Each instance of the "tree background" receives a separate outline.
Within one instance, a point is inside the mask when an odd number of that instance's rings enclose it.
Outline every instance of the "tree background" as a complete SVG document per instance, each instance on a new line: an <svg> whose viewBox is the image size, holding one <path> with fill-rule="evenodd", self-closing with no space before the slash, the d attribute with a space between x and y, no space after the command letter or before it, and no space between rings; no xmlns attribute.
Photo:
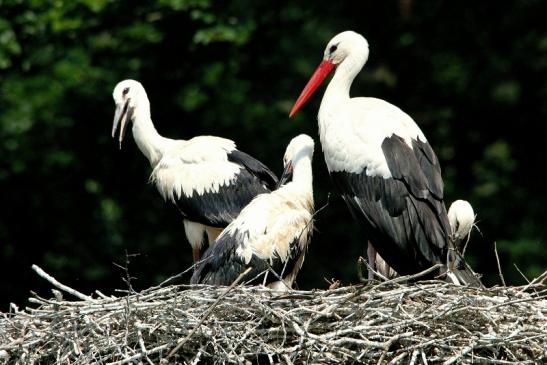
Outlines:
<svg viewBox="0 0 547 365"><path fill-rule="evenodd" d="M3 294L0 310L7 310L9 301L24 305L31 289L48 296L48 286L29 269L35 262L59 280L84 292L124 288L124 271L114 264L125 265L128 253L133 287L141 290L191 266L191 252L185 238L180 215L172 205L166 204L148 181L150 167L129 135L121 151L110 135L114 106L111 94L116 83L129 77L141 81L147 90L156 127L166 137L187 139L204 133L234 139L240 149L257 157L280 174L285 146L293 136L305 132L315 138L314 179L316 209L326 204L331 186L317 137L316 117L324 85L293 120L288 118L288 111L320 59L327 41L340 31L351 29L363 34L370 42L371 58L352 86L352 94L380 97L399 106L416 119L441 159L447 204L459 198L469 200L475 209L481 234L474 230L468 252L470 264L483 275L486 285L499 284L493 246L496 240L503 270L509 285L525 282L515 265L530 279L547 268L545 219L546 215L544 125L547 118L547 7L545 1L467 2L393 0L387 1L331 2L173 0L145 1L85 0L0 0L0 289ZM338 195L332 192L327 208L317 214L316 231L298 282L301 289L327 286L323 278L339 278L344 284L357 283L356 258L366 253L361 233Z"/></svg>

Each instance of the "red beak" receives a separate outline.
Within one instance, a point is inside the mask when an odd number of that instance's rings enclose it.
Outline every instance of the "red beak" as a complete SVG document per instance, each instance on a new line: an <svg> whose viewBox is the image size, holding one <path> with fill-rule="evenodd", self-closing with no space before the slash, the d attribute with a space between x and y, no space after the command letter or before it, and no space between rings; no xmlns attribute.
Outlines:
<svg viewBox="0 0 547 365"><path fill-rule="evenodd" d="M327 76L334 68L335 64L327 60L323 60L319 65L313 74L290 111L289 117L292 117L309 98Z"/></svg>

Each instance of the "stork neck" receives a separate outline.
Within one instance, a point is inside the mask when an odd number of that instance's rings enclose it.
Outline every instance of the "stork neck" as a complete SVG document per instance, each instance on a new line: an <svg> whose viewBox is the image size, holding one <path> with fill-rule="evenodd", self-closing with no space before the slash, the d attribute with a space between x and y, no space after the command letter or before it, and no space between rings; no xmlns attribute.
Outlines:
<svg viewBox="0 0 547 365"><path fill-rule="evenodd" d="M313 189L313 179L311 158L308 155L299 159L296 163L293 170L293 177L292 181L295 186L306 193L312 193Z"/></svg>
<svg viewBox="0 0 547 365"><path fill-rule="evenodd" d="M332 79L328 85L322 100L321 109L333 107L344 101L349 100L350 96L349 93L353 81L364 65L366 61L366 57L362 57L357 54L348 55L344 61L338 66Z"/></svg>
<svg viewBox="0 0 547 365"><path fill-rule="evenodd" d="M133 129L132 127L133 136L137 145L141 151L148 159L152 167L155 167L156 165L162 157L171 140L163 137L157 132L151 119L149 109L143 108L135 111L135 114L133 120Z"/></svg>

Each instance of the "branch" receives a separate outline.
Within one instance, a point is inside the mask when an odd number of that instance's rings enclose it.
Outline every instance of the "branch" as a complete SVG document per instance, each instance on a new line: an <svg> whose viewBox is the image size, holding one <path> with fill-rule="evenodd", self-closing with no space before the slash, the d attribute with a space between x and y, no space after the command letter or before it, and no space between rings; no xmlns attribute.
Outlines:
<svg viewBox="0 0 547 365"><path fill-rule="evenodd" d="M45 279L53 285L59 289L64 291L82 300L95 301L92 297L86 295L59 282L54 278L48 274L35 264L33 264L32 269L40 276Z"/></svg>
<svg viewBox="0 0 547 365"><path fill-rule="evenodd" d="M220 295L217 299L209 308L204 314L201 320L187 336L181 340L179 340L176 346L168 355L165 359L169 359L172 356L181 348L184 343L192 337L192 336L208 317L212 312L213 309L217 306L221 299L225 297L243 278L247 274L251 271L252 267L248 267L244 272L239 275L236 279L224 293Z"/></svg>
<svg viewBox="0 0 547 365"><path fill-rule="evenodd" d="M503 286L505 287L506 285L503 274L501 268L500 262L497 250L497 243L498 242L494 241L494 251L496 259L499 275Z"/></svg>

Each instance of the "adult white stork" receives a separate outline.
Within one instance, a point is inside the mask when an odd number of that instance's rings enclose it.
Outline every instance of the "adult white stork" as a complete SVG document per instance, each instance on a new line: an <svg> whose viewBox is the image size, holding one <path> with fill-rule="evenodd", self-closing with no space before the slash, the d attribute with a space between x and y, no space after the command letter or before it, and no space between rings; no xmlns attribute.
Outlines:
<svg viewBox="0 0 547 365"><path fill-rule="evenodd" d="M220 235L215 244L208 248L193 275L191 280L192 284L230 285L250 266L251 270L243 279L251 284L263 284L278 290L290 289L302 265L313 228L313 213L314 207L312 181L312 158L314 147L314 141L307 135L299 135L290 142L284 156L284 172L278 189L270 193L257 196L242 210L240 214Z"/></svg>
<svg viewBox="0 0 547 365"><path fill-rule="evenodd" d="M333 180L353 214L360 219L375 250L400 274L411 274L424 270L437 263L445 264L450 280L459 283L476 284L478 280L455 251L450 236L451 232L443 199L443 183L437 158L424 135L412 118L395 106L383 100L367 97L350 98L349 93L352 82L367 61L369 53L368 43L363 36L352 31L345 31L330 40L324 52L324 58L290 111L290 117L302 106L328 74L336 68L335 74L325 91L318 114L320 138L327 166Z"/></svg>
<svg viewBox="0 0 547 365"><path fill-rule="evenodd" d="M150 104L144 88L137 80L124 80L117 84L113 92L116 108L112 132L113 139L118 128L120 129L119 138L120 148L130 120L133 124L132 131L136 144L149 161L153 170L150 179L156 186L162 196L176 205L182 214L187 239L192 247L194 263L199 259L200 249L205 239L210 243L214 241L218 235L256 195L268 192L276 187L277 181L275 174L259 161L236 148L236 144L231 140L213 136L200 136L187 140L175 140L163 137L157 132L151 119Z"/></svg>
<svg viewBox="0 0 547 365"><path fill-rule="evenodd" d="M469 202L462 200L455 200L450 206L448 210L448 218L451 230L451 238L455 244L458 251L463 255L465 251L464 247L462 248L465 239L467 244L472 229L475 224L475 215L472 207ZM376 253L375 264L375 270L383 276L387 278L392 278L398 275L385 261L378 253ZM369 279L372 279L374 274L373 271L369 270ZM369 242L369 251L374 249Z"/></svg>

